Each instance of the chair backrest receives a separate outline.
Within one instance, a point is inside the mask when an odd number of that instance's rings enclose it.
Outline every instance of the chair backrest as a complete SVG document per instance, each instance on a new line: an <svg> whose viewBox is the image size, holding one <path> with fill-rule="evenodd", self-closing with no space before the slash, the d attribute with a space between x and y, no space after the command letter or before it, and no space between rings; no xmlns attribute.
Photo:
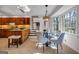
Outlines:
<svg viewBox="0 0 79 59"><path fill-rule="evenodd" d="M61 44L64 38L65 33L61 33L61 34L58 39L57 42L57 44Z"/></svg>
<svg viewBox="0 0 79 59"><path fill-rule="evenodd" d="M61 34L61 32L57 32L56 35L56 36L60 36Z"/></svg>
<svg viewBox="0 0 79 59"><path fill-rule="evenodd" d="M50 33L48 33L49 38L50 38L56 34L53 32Z"/></svg>

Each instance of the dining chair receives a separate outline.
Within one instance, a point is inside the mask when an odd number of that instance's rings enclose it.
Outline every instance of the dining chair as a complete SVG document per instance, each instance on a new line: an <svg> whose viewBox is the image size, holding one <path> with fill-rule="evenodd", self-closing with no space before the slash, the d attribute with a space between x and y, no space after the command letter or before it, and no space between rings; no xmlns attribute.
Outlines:
<svg viewBox="0 0 79 59"><path fill-rule="evenodd" d="M37 40L38 38L38 42L36 42L36 47L39 48L43 48L43 54L44 52L44 47L47 45L45 43L49 40L47 38L43 37L43 34L41 33L39 33L38 36Z"/></svg>
<svg viewBox="0 0 79 59"><path fill-rule="evenodd" d="M59 52L58 49L59 44L62 50L63 49L62 45L65 33L61 33L59 37L56 39L51 40L51 44L49 45L52 49L52 46L50 45L54 44L52 45L56 45L57 49L57 54Z"/></svg>

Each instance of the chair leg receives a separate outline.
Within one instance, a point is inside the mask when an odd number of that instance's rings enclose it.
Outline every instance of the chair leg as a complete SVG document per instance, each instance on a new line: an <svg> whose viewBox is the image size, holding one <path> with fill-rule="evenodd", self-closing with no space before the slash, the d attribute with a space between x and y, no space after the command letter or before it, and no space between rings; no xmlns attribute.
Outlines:
<svg viewBox="0 0 79 59"><path fill-rule="evenodd" d="M37 49L39 45L37 41L36 43L36 47Z"/></svg>
<svg viewBox="0 0 79 59"><path fill-rule="evenodd" d="M44 52L44 43L43 45L43 54Z"/></svg>
<svg viewBox="0 0 79 59"><path fill-rule="evenodd" d="M58 43L57 46L57 55L59 53L58 48Z"/></svg>
<svg viewBox="0 0 79 59"><path fill-rule="evenodd" d="M62 43L61 45L60 43L61 49L63 49Z"/></svg>
<svg viewBox="0 0 79 59"><path fill-rule="evenodd" d="M12 46L14 41L12 38Z"/></svg>
<svg viewBox="0 0 79 59"><path fill-rule="evenodd" d="M39 44L38 45L37 43L36 48L38 48Z"/></svg>
<svg viewBox="0 0 79 59"><path fill-rule="evenodd" d="M10 39L8 39L8 49L10 46Z"/></svg>
<svg viewBox="0 0 79 59"><path fill-rule="evenodd" d="M18 38L17 41L17 47L18 49L19 40Z"/></svg>

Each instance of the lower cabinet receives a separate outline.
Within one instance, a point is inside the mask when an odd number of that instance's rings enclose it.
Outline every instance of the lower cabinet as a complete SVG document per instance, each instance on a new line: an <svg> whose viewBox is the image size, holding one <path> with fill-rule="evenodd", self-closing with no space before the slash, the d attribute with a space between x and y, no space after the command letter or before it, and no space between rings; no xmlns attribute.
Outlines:
<svg viewBox="0 0 79 59"><path fill-rule="evenodd" d="M7 38L8 36L8 29L0 29L0 38Z"/></svg>
<svg viewBox="0 0 79 59"><path fill-rule="evenodd" d="M30 30L23 30L19 31L9 31L9 32L8 36L15 35L21 35L21 38L19 42L21 45L26 39L27 41L28 36L30 32Z"/></svg>
<svg viewBox="0 0 79 59"><path fill-rule="evenodd" d="M20 44L22 44L26 39L27 41L28 36L30 32L30 30L25 30L15 31L17 30L13 31L8 29L0 29L0 38L7 38L12 35L21 35Z"/></svg>
<svg viewBox="0 0 79 59"><path fill-rule="evenodd" d="M2 38L2 29L0 29L0 38Z"/></svg>

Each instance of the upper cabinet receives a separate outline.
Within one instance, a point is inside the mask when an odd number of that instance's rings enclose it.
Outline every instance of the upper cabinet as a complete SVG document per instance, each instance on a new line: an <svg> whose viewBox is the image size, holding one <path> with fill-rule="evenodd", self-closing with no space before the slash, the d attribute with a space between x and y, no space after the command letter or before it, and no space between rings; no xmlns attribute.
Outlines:
<svg viewBox="0 0 79 59"><path fill-rule="evenodd" d="M10 23L15 23L17 25L26 25L24 24L29 25L30 23L30 18L25 17L27 18L23 17L14 17L12 18L0 18L0 24L5 25L9 24Z"/></svg>
<svg viewBox="0 0 79 59"><path fill-rule="evenodd" d="M22 18L18 17L20 18L14 18L15 20L15 24L18 25L23 25L23 21Z"/></svg>
<svg viewBox="0 0 79 59"><path fill-rule="evenodd" d="M2 18L0 18L0 26L2 23Z"/></svg>
<svg viewBox="0 0 79 59"><path fill-rule="evenodd" d="M15 23L16 19L15 21L15 18L8 18L9 23Z"/></svg>
<svg viewBox="0 0 79 59"><path fill-rule="evenodd" d="M30 18L27 18L27 24L30 24Z"/></svg>
<svg viewBox="0 0 79 59"><path fill-rule="evenodd" d="M6 18L1 18L1 23L2 25L6 25L10 22L8 20L10 19Z"/></svg>
<svg viewBox="0 0 79 59"><path fill-rule="evenodd" d="M30 23L30 18L25 18L25 24L29 25Z"/></svg>

